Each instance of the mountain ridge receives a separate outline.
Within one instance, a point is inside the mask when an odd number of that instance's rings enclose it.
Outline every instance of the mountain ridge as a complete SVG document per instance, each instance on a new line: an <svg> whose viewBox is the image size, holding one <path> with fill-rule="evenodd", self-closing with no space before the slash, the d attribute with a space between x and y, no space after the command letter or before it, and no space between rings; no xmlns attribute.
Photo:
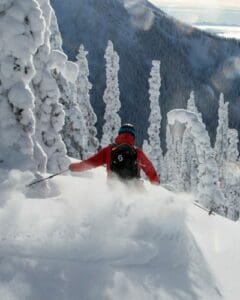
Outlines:
<svg viewBox="0 0 240 300"><path fill-rule="evenodd" d="M105 68L104 53L108 39L112 40L114 46L120 57L120 70L119 75L120 97L122 107L120 112L123 122L127 121L136 124L140 144L145 137L148 125L149 106L148 97L148 80L152 60L157 59L161 61L161 71L162 81L160 102L163 118L163 123L161 135L164 141L166 117L166 113L173 108L184 108L191 90L195 90L197 106L203 114L203 118L212 139L214 140L217 118L218 99L221 92L225 94L226 101L230 101L230 126L235 128L240 129L239 109L237 104L240 100L240 92L237 87L240 83L240 77L233 58L240 56L240 42L233 40L227 40L199 30L176 20L148 2L141 2L141 6L125 1L102 0L78 1L71 0L66 4L59 0L52 0L51 2L56 13L63 39L63 49L73 61L82 42L89 53L88 57L90 73L90 80L93 85L91 96L93 106L98 116L98 122L97 126L100 133L103 122L104 105L102 100L102 96L105 88ZM145 17L148 21L148 14L154 14L150 28L144 28Z"/></svg>

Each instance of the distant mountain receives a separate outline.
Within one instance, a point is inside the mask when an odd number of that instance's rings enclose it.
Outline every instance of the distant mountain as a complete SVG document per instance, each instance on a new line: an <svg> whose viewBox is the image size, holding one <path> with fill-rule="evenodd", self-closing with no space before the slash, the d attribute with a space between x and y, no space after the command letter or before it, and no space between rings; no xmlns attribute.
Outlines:
<svg viewBox="0 0 240 300"><path fill-rule="evenodd" d="M206 23L210 25L237 26L240 26L240 18L239 20L240 9L236 8L232 8L226 9L228 8L222 8L216 5L214 9L214 5L208 9L204 9L201 7L196 7L182 6L184 5L178 6L167 5L165 6L161 6L161 9L168 14L175 17L175 18L190 24L194 24L196 23L201 24Z"/></svg>
<svg viewBox="0 0 240 300"><path fill-rule="evenodd" d="M161 61L161 68L162 82L160 102L163 116L163 126L166 121L166 113L173 108L181 108L185 106L191 90L195 90L197 103L212 137L214 136L217 120L217 110L219 93L224 92L226 101L230 101L230 119L231 126L240 130L240 69L239 65L240 41L225 39L215 36L179 22L151 4L143 1L109 0L50 0L56 13L63 38L63 47L70 59L74 60L81 42L89 52L88 58L91 76L90 80L93 84L92 97L92 102L99 118L98 127L101 130L104 105L102 99L105 86L105 69L104 52L109 39L113 41L116 50L120 57L120 71L119 76L122 107L121 114L123 121L136 123L140 143L145 136L148 123L149 106L148 97L148 79L153 58ZM161 136L164 137L164 129Z"/></svg>

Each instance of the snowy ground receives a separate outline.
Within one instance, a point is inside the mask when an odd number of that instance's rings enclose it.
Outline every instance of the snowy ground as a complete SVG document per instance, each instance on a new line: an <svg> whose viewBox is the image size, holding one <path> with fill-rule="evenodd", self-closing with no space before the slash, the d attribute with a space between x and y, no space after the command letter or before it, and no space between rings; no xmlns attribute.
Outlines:
<svg viewBox="0 0 240 300"><path fill-rule="evenodd" d="M200 299L216 299L239 300L240 288L237 283L240 272L240 250L239 223L235 223L218 216L209 216L203 211L192 205L192 198L188 195L174 195L160 187L146 185L146 190L138 192L116 185L110 187L106 182L104 171L100 169L96 172L78 176L60 176L53 180L55 194L50 198L27 198L28 190L23 186L32 179L29 174L13 170L8 179L0 184L0 299L9 300L46 300L131 299L189 300Z"/></svg>

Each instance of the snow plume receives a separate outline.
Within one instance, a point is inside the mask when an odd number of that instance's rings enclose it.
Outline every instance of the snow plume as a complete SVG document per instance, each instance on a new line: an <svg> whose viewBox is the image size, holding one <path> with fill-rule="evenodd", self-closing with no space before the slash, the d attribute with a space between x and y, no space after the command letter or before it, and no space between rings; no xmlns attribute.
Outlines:
<svg viewBox="0 0 240 300"><path fill-rule="evenodd" d="M125 8L128 12L131 18L131 21L134 26L139 29L146 31L150 30L154 22L154 18L155 18L154 14L151 9L147 7L147 1L145 0L124 0L124 6Z"/></svg>
<svg viewBox="0 0 240 300"><path fill-rule="evenodd" d="M205 293L214 300L214 283L207 266L192 237L187 229L185 217L186 197L177 197L160 187L146 185L146 192L139 193L115 183L112 189L107 183L105 177L100 169L94 174L90 173L84 177L61 176L52 181L59 192L59 196L47 199L30 199L25 196L25 184L32 179L29 174L13 170L0 187L0 237L1 241L0 282L0 291L1 299L7 299L10 294L13 299L48 299L55 300L78 299L193 299Z"/></svg>

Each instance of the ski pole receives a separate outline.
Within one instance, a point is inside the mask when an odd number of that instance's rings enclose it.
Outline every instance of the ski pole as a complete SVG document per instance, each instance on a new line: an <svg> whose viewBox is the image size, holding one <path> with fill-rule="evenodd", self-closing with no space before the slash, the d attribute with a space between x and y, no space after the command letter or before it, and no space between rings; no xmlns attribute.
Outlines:
<svg viewBox="0 0 240 300"><path fill-rule="evenodd" d="M209 217L211 215L215 215L215 213L213 207L211 209L207 209L206 207L200 205L200 204L196 202L192 203L199 208L207 212L208 212Z"/></svg>
<svg viewBox="0 0 240 300"><path fill-rule="evenodd" d="M68 169L65 170L57 173L56 173L48 177L38 180L34 181L27 185L26 186L26 187L30 187L34 185L48 180L53 178L54 177L62 174L70 170Z"/></svg>

